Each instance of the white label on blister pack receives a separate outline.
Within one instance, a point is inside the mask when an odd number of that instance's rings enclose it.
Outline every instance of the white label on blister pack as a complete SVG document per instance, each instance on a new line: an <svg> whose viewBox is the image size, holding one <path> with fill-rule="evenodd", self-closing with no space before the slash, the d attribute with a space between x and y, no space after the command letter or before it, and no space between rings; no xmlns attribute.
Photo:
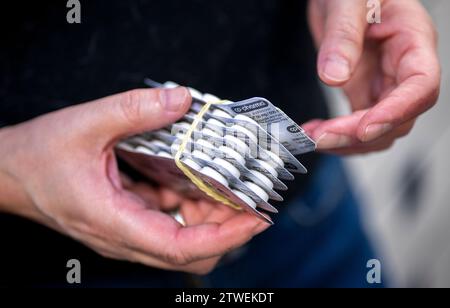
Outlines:
<svg viewBox="0 0 450 308"><path fill-rule="evenodd" d="M315 142L305 134L303 129L290 118L282 111L274 106L267 99L255 97L250 99L226 105L221 105L216 107L227 111L233 115L243 114L258 122L258 124L276 139L280 141L286 149L294 155L298 155L315 150Z"/></svg>

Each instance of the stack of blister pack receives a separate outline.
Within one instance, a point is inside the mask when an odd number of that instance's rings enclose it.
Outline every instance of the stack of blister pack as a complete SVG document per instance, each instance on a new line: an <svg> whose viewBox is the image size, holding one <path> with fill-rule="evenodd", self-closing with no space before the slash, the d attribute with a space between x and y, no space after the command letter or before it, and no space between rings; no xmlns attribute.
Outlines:
<svg viewBox="0 0 450 308"><path fill-rule="evenodd" d="M206 198L221 202L238 209L245 209L272 224L268 215L263 215L264 211L277 213L277 209L268 200L283 201L282 197L277 191L288 190L284 182L295 179L292 173L307 173L306 168L294 157L315 150L315 144L305 133L303 129L279 109L263 98L257 97L236 102L223 101L211 94L203 94L189 87L193 100L189 112L179 121L165 128L131 137L119 143L117 149L118 155L140 172L157 182L193 199ZM147 84L153 87L173 88L179 85L172 82L161 84L146 79Z"/></svg>

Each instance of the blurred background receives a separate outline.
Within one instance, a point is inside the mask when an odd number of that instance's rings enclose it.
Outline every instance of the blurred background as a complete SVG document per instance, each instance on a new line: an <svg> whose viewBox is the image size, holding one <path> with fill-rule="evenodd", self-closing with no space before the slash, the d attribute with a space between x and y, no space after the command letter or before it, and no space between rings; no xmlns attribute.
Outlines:
<svg viewBox="0 0 450 308"><path fill-rule="evenodd" d="M432 16L440 34L440 45L439 49L443 72L441 95L437 106L420 118L411 134L405 138L398 141L391 150L381 153L347 158L346 162L356 191L364 205L363 209L366 227L371 235L384 259L383 272L388 273L396 286L403 287L450 287L450 187L449 183L450 167L450 84L449 80L450 56L450 0L422 0ZM349 113L348 105L340 91L333 89L327 89L330 107L335 115Z"/></svg>

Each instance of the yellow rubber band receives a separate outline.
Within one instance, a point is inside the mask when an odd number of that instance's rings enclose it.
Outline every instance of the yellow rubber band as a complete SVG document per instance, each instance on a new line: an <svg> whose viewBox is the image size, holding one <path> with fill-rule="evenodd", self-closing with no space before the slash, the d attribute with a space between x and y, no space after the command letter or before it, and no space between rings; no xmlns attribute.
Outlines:
<svg viewBox="0 0 450 308"><path fill-rule="evenodd" d="M207 102L202 108L199 113L195 116L193 121L190 127L187 132L183 138L180 146L178 150L175 155L174 159L177 166L197 187L207 195L212 198L216 201L224 204L233 208L237 210L241 210L241 207L235 204L219 193L201 179L192 173L181 161L181 156L184 151L187 144L193 132L197 126L200 121L202 120L203 116L209 109L212 104ZM213 104L220 104L225 101L220 101Z"/></svg>

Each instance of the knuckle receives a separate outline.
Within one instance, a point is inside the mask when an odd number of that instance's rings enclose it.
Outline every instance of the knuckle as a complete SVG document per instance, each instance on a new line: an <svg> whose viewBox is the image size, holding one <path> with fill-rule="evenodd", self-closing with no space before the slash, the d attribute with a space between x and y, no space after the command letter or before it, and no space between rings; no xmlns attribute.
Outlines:
<svg viewBox="0 0 450 308"><path fill-rule="evenodd" d="M124 93L119 103L119 107L122 114L126 122L133 126L139 122L141 114L141 103L143 99L143 94L142 90L131 90Z"/></svg>
<svg viewBox="0 0 450 308"><path fill-rule="evenodd" d="M437 102L439 98L440 94L440 83L439 80L433 88L431 92L430 101L430 106L434 106Z"/></svg>
<svg viewBox="0 0 450 308"><path fill-rule="evenodd" d="M397 138L393 138L387 141L383 144L379 146L378 151L382 151L387 150L391 148L395 145L396 139Z"/></svg>
<svg viewBox="0 0 450 308"><path fill-rule="evenodd" d="M394 146L396 142L395 140L391 140L393 141L389 142L385 148L385 149L389 149L393 147L394 147Z"/></svg>
<svg viewBox="0 0 450 308"><path fill-rule="evenodd" d="M425 95L418 100L418 106L422 111L423 112L433 107L437 104L440 94L440 78L438 73L437 75L439 76L429 76L429 78L433 78L433 82L430 84L432 84L427 91Z"/></svg>
<svg viewBox="0 0 450 308"><path fill-rule="evenodd" d="M170 250L165 253L164 259L170 264L176 266L185 266L193 262L193 259L187 256L179 250Z"/></svg>
<svg viewBox="0 0 450 308"><path fill-rule="evenodd" d="M410 134L414 127L414 124L407 126L401 134L401 135L399 136L404 137Z"/></svg>
<svg viewBox="0 0 450 308"><path fill-rule="evenodd" d="M404 130L402 131L398 134L397 139L400 139L405 137L409 135L412 129L411 127L409 130ZM389 147L393 145L392 144L390 145L389 146Z"/></svg>

